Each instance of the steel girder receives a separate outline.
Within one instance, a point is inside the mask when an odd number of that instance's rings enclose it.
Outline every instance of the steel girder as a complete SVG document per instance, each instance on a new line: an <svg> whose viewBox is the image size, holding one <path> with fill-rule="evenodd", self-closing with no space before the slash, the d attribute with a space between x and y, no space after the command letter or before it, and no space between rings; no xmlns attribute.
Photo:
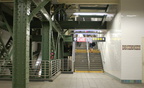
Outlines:
<svg viewBox="0 0 144 88"><path fill-rule="evenodd" d="M104 15L103 19L102 17L101 28L103 26L106 20L107 15ZM109 6L108 4L105 10L105 12L107 12L109 7Z"/></svg>
<svg viewBox="0 0 144 88"><path fill-rule="evenodd" d="M44 8L45 5L50 1L52 0L45 0L39 4L31 13L29 16L29 20L31 21L34 16L43 8Z"/></svg>
<svg viewBox="0 0 144 88"><path fill-rule="evenodd" d="M13 31L9 24L8 23L8 22L4 14L3 13L2 11L2 16L5 24L12 37L13 37L12 31Z"/></svg>
<svg viewBox="0 0 144 88"><path fill-rule="evenodd" d="M47 20L48 22L49 20L50 26L51 24L55 31L56 30L61 36L62 34L62 29L59 27L57 26L59 25L52 21L52 20L49 14L46 10L47 9L43 8L40 10L41 12ZM37 7L39 4L40 3L34 0L32 0L35 4Z"/></svg>
<svg viewBox="0 0 144 88"><path fill-rule="evenodd" d="M50 24L47 20L47 22L42 22L42 27L43 25L42 32L42 60L50 60L51 46L51 37L52 27L51 29ZM45 73L48 74L49 74L49 77L42 77L46 79L50 77L51 72L50 68L49 71L50 72ZM42 76L43 74L44 76L45 72L44 70L46 69L43 69L42 70ZM50 65L51 64L47 65L46 66L47 69ZM42 67L43 68L44 68L44 66Z"/></svg>
<svg viewBox="0 0 144 88"><path fill-rule="evenodd" d="M102 26L101 28L101 21L60 21L59 24L61 25L62 29L106 29L106 21Z"/></svg>
<svg viewBox="0 0 144 88"><path fill-rule="evenodd" d="M13 79L13 84L12 88L30 88L28 87L29 81L29 50L30 34L30 24L29 20L28 15L30 15L30 7L31 1L29 0L15 0L14 3L14 25L13 27L14 31L13 29L14 37L13 35L14 39L14 46L13 63L13 76L12 81Z"/></svg>
<svg viewBox="0 0 144 88"><path fill-rule="evenodd" d="M14 2L14 0L0 0L0 2Z"/></svg>
<svg viewBox="0 0 144 88"><path fill-rule="evenodd" d="M100 10L104 10L108 8L105 7L80 7L80 9L87 9Z"/></svg>
<svg viewBox="0 0 144 88"><path fill-rule="evenodd" d="M51 34L52 36L51 32L52 34L52 29L50 27L50 23L48 22L43 22L42 25L43 23L42 34L42 60L50 60L51 46Z"/></svg>

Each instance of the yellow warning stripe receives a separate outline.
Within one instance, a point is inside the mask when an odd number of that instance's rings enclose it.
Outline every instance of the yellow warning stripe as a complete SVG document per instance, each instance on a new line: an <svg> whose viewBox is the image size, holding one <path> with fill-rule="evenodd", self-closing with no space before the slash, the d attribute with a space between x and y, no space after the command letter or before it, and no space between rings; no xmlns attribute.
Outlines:
<svg viewBox="0 0 144 88"><path fill-rule="evenodd" d="M76 49L75 52L78 53L87 53L87 50L83 49ZM92 53L100 53L100 51L98 50L92 50ZM90 50L89 51L90 53Z"/></svg>

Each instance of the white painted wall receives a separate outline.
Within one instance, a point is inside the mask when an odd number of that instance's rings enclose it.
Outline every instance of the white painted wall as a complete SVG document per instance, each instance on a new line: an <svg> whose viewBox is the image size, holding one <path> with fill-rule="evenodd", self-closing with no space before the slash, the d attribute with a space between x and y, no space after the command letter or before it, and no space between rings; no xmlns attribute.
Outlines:
<svg viewBox="0 0 144 88"><path fill-rule="evenodd" d="M143 6L144 0L119 0L121 1L120 4L122 4L118 7L122 8L118 12L114 19L109 24L108 22L108 27L109 31L107 32L105 36L106 38L106 42L104 43L99 43L99 49L100 49L102 53L102 57L104 66L104 70L112 75L117 77L121 79L122 80L142 80L142 37L144 37L144 4ZM122 50L122 45L139 45L141 46L141 50Z"/></svg>
<svg viewBox="0 0 144 88"><path fill-rule="evenodd" d="M122 18L121 22L122 36L122 45L141 45L142 47L142 37L144 37L144 4L143 6L144 0L121 0L121 10ZM122 50L121 67L121 79L124 80L141 80L142 78L142 50Z"/></svg>
<svg viewBox="0 0 144 88"><path fill-rule="evenodd" d="M108 29L109 29L105 36L106 38L106 42L100 43L98 43L99 48L101 51L103 61L104 71L110 74L119 78L121 78L121 26L120 28L121 24L120 26L121 22L121 15L118 7L120 6L112 6L111 5L110 10L109 12L113 12L112 13L116 11L117 9L117 13L116 15L112 21L108 22Z"/></svg>

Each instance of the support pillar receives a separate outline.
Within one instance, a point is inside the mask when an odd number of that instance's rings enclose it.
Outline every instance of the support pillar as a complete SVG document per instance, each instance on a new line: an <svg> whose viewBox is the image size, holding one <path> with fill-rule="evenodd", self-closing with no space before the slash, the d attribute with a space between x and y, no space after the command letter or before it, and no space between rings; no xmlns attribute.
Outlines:
<svg viewBox="0 0 144 88"><path fill-rule="evenodd" d="M50 60L48 61L50 61L51 46L51 41L52 39L51 38L52 28L49 22L43 22L42 25L43 26L42 31L42 61ZM42 78L46 79L51 77L51 62L49 62L49 65L47 62L43 62L42 65ZM46 69L50 68L49 69L49 70Z"/></svg>
<svg viewBox="0 0 144 88"><path fill-rule="evenodd" d="M14 36L14 46L13 63L13 76L12 80L13 84L12 83L12 88L29 88L29 52L30 30L30 22L28 21L28 17L30 13L30 5L31 1L29 0L14 0L14 24L13 28L14 32L13 30Z"/></svg>
<svg viewBox="0 0 144 88"><path fill-rule="evenodd" d="M64 43L62 38L60 42L61 44L61 58L64 58Z"/></svg>
<svg viewBox="0 0 144 88"><path fill-rule="evenodd" d="M61 57L61 47L60 40L60 36L58 39L58 58L56 59L60 59Z"/></svg>
<svg viewBox="0 0 144 88"><path fill-rule="evenodd" d="M43 24L42 33L42 60L50 60L51 46L51 36L52 30L51 30L49 22L43 22L42 26Z"/></svg>

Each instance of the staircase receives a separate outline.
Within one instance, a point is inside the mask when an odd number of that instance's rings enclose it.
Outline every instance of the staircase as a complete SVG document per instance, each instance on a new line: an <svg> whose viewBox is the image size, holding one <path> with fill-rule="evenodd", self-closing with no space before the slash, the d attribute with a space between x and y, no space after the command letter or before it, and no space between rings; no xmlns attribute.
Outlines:
<svg viewBox="0 0 144 88"><path fill-rule="evenodd" d="M75 71L78 72L103 72L103 69L101 56L100 52L97 47L97 43L96 46L94 48L93 53L89 53L90 66L88 66L88 59L86 47L86 43L81 43L81 45L79 48L78 46L76 47L75 60Z"/></svg>
<svg viewBox="0 0 144 88"><path fill-rule="evenodd" d="M100 53L90 53L90 71L103 71L103 69L101 57Z"/></svg>
<svg viewBox="0 0 144 88"><path fill-rule="evenodd" d="M76 56L75 64L75 70L78 71L88 71L88 65L87 54L85 53L76 53L76 54L75 58Z"/></svg>

